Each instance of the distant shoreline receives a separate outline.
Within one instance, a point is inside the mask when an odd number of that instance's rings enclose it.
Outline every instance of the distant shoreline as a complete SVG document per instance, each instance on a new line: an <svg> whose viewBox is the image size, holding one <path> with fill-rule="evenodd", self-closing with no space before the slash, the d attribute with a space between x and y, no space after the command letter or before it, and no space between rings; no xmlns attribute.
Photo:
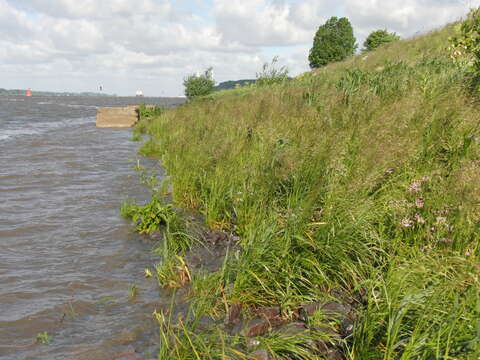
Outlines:
<svg viewBox="0 0 480 360"><path fill-rule="evenodd" d="M149 99L153 98L174 99L186 99L186 96L146 96L138 97L134 95L116 95L106 94L84 93L59 93L37 92L33 92L33 97L43 96L60 97L100 97L107 98L105 97L120 98L133 98L144 99L142 98ZM0 88L0 96L20 96L25 97L25 91L22 92L12 93L1 92Z"/></svg>
<svg viewBox="0 0 480 360"><path fill-rule="evenodd" d="M112 94L106 94L90 92L75 93L71 92L57 92L37 91L32 91L33 95L42 96L103 96L111 96L113 97L118 95ZM14 89L10 90L4 89L0 89L0 96L3 95L23 95L26 93L27 89Z"/></svg>

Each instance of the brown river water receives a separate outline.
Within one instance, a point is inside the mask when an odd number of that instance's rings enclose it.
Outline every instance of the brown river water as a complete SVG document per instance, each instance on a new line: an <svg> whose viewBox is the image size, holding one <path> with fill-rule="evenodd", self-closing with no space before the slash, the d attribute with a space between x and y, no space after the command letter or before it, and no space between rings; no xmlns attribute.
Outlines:
<svg viewBox="0 0 480 360"><path fill-rule="evenodd" d="M171 301L161 291L155 281L144 277L143 270L148 267L152 268L158 259L152 251L154 244L133 233L130 224L119 216L121 203L128 198L146 202L149 195L148 189L140 183L139 173L133 169L139 159L143 165L156 167L156 162L137 156L138 143L130 142L131 130L96 129L95 124L96 107L101 106L120 106L142 102L153 104L178 104L182 99L101 97L42 97L0 96L0 359L89 359L96 360L122 358L121 353L130 353L134 350L147 359L155 358L158 350L158 337L152 315L153 310ZM38 333L47 332L51 340L49 346L36 341ZM138 296L132 299L129 292L133 284L138 287Z"/></svg>

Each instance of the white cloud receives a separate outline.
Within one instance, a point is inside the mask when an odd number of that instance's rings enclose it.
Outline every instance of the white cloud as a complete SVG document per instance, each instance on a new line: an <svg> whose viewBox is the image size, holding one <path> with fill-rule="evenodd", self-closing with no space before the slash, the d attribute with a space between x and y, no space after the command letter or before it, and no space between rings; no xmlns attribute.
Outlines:
<svg viewBox="0 0 480 360"><path fill-rule="evenodd" d="M292 3L261 0L215 0L214 5L215 17L218 29L226 41L238 41L247 46L284 46L300 44L310 40L313 27L318 26L320 22L325 20L326 9L329 1L316 0L308 0Z"/></svg>
<svg viewBox="0 0 480 360"><path fill-rule="evenodd" d="M405 0L401 2L388 0L150 0L0 0L0 77L4 82L0 87L20 87L19 81L30 81L46 91L49 86L61 86L53 90L91 90L90 85L102 81L111 92L132 93L139 87L149 93L179 95L182 91L182 79L187 74L213 66L218 80L254 77L262 64L278 53L293 75L308 70L307 55L317 28L331 16L346 16L350 18L360 43L371 30L383 28L408 36L440 26L465 14L470 6L480 6L480 0Z"/></svg>
<svg viewBox="0 0 480 360"><path fill-rule="evenodd" d="M36 11L53 17L72 18L104 19L106 18L129 17L133 14L155 14L162 17L169 15L172 10L172 5L167 1L157 0L102 0L41 0L16 0L16 4L20 7L24 9Z"/></svg>
<svg viewBox="0 0 480 360"><path fill-rule="evenodd" d="M360 35L365 37L370 30L386 28L397 32L403 36L410 36L419 32L423 32L459 19L467 12L468 7L464 1L460 0L403 0L400 4L393 1L369 0L345 0L345 7L347 15L356 26Z"/></svg>

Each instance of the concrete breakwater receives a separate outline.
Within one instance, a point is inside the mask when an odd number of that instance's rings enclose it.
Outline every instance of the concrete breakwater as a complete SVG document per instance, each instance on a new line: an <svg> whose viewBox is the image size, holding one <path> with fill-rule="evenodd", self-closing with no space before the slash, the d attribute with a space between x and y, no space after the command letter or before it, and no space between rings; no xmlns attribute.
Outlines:
<svg viewBox="0 0 480 360"><path fill-rule="evenodd" d="M134 126L139 119L139 106L131 105L132 106L120 107L106 107L97 109L96 122L96 126L99 128L130 128Z"/></svg>

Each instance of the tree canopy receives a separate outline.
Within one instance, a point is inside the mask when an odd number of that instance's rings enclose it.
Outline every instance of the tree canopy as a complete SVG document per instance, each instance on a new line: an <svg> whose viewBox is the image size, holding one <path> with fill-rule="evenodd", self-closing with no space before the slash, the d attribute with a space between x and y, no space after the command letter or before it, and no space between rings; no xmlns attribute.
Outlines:
<svg viewBox="0 0 480 360"><path fill-rule="evenodd" d="M375 49L384 44L395 41L399 40L401 38L395 33L390 33L385 29L383 30L377 30L372 32L367 38L363 44L365 51L371 51Z"/></svg>
<svg viewBox="0 0 480 360"><path fill-rule="evenodd" d="M357 47L356 40L353 33L353 29L349 20L345 17L339 18L335 17L331 17L325 24L320 26L315 35L312 48L309 54L309 62L312 69L321 67L333 62L341 61L354 54Z"/></svg>
<svg viewBox="0 0 480 360"><path fill-rule="evenodd" d="M212 73L213 68L209 68L202 74L193 74L184 79L185 94L188 99L191 100L199 96L204 96L212 93L214 88L215 84Z"/></svg>

